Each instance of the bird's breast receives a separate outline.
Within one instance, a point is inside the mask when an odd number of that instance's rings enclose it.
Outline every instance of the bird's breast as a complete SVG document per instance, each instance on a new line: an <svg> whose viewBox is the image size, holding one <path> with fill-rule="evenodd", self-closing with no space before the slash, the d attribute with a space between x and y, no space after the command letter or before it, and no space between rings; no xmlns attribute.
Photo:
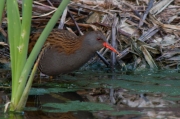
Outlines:
<svg viewBox="0 0 180 119"><path fill-rule="evenodd" d="M43 73L49 75L57 75L65 73L68 73L75 70L79 68L83 65L92 57L94 53L86 51L87 50L81 49L80 49L71 54L67 54L64 52L57 52L57 50L53 48L50 49L44 53L43 54L40 60L39 65L39 70Z"/></svg>

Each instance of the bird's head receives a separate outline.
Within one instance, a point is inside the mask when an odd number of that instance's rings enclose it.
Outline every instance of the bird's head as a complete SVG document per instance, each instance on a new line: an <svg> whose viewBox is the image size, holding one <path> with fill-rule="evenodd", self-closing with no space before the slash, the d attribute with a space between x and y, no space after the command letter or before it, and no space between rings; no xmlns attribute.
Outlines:
<svg viewBox="0 0 180 119"><path fill-rule="evenodd" d="M104 34L100 31L91 31L93 32L89 32L84 35L85 39L86 46L88 47L93 51L97 51L104 47L105 47L118 54L120 53L108 43Z"/></svg>

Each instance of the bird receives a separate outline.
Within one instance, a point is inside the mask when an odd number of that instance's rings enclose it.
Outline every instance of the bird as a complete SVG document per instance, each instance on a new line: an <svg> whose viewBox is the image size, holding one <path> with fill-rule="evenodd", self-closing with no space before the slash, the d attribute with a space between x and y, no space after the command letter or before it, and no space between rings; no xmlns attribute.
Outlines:
<svg viewBox="0 0 180 119"><path fill-rule="evenodd" d="M107 43L105 35L100 31L91 31L81 36L78 36L71 32L67 30L57 29L53 29L46 40L45 45L48 44L46 48L45 46L43 51L42 49L42 54L39 61L38 69L44 74L51 76L56 76L62 74L69 73L80 68L82 66L89 60L90 60L93 55L99 50L104 47L108 48L114 52L118 53L118 51L110 45ZM36 32L36 33L31 36L33 37L30 37L30 40L28 52L30 52L32 48L35 44L37 40L41 33L40 32Z"/></svg>

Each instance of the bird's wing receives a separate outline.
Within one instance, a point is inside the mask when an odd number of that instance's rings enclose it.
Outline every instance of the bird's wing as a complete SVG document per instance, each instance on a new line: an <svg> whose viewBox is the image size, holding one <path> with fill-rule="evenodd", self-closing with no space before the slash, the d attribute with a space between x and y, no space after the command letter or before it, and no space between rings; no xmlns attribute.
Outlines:
<svg viewBox="0 0 180 119"><path fill-rule="evenodd" d="M49 43L50 45L50 47L52 47L56 49L57 49L58 52L65 52L66 54L70 54L75 52L81 45L82 41L83 40L79 39L78 38L75 34L68 31L67 30L55 29L56 30L52 30L52 32L51 32L46 40L45 44ZM30 38L29 49L28 48L28 53L30 53L35 44L41 33L39 32L35 32L37 33L32 34Z"/></svg>

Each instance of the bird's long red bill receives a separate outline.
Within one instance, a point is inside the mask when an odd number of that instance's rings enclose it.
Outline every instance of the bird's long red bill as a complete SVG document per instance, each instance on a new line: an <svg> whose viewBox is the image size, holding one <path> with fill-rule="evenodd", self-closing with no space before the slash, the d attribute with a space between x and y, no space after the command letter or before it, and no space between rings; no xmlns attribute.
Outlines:
<svg viewBox="0 0 180 119"><path fill-rule="evenodd" d="M121 55L118 51L106 42L105 43L104 41L103 46L111 50L119 55Z"/></svg>

